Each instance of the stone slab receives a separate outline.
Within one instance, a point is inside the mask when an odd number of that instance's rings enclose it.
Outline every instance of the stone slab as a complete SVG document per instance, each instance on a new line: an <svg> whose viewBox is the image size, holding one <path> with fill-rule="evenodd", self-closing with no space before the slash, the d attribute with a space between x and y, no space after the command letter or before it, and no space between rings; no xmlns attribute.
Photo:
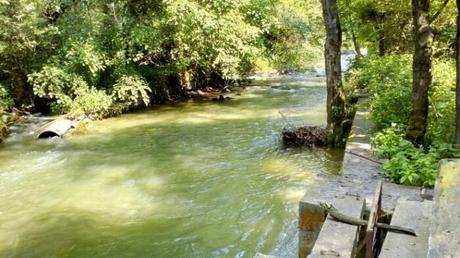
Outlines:
<svg viewBox="0 0 460 258"><path fill-rule="evenodd" d="M322 226L325 219L325 213L323 209L319 206L319 202L326 202L329 200L321 198L319 195L313 194L307 196L311 198L304 197L303 201L299 204L299 257L304 258L311 252L318 236L320 232Z"/></svg>
<svg viewBox="0 0 460 258"><path fill-rule="evenodd" d="M358 236L358 226L351 225L336 221L329 218L325 220L311 254L307 257L311 258L326 257L352 257ZM365 202L363 198L348 196L344 196L346 197L334 199L332 203L340 212L349 216L357 218L362 218L365 208Z"/></svg>
<svg viewBox="0 0 460 258"><path fill-rule="evenodd" d="M401 226L413 229L416 232L417 236L412 236L398 233L388 232L381 250L379 258L416 258L425 257L428 251L429 223L430 225L433 203L434 202L426 200L421 202L417 201L411 201L404 199L399 199L391 221L391 225Z"/></svg>
<svg viewBox="0 0 460 258"><path fill-rule="evenodd" d="M434 258L442 257L449 258L460 257L460 171L460 160L443 160L440 165L439 173L435 188L433 218L430 231L428 258Z"/></svg>

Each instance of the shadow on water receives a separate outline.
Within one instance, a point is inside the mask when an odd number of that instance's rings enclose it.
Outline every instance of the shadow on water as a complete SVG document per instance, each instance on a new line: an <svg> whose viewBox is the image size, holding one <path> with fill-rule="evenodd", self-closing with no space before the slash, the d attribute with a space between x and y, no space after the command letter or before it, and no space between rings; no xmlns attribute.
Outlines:
<svg viewBox="0 0 460 258"><path fill-rule="evenodd" d="M89 134L37 142L28 136L8 142L0 151L0 197L0 226L0 256L23 257L63 256L73 257L252 257L256 252L273 253L288 257L295 257L297 203L309 185L316 184L338 172L343 154L340 150L310 149L279 149L279 133L286 122L278 113L281 109L293 123L321 124L324 120L325 86L311 86L294 93L289 90L250 86L242 96L234 96L233 100L221 103L188 103L158 108L97 122L89 128Z"/></svg>

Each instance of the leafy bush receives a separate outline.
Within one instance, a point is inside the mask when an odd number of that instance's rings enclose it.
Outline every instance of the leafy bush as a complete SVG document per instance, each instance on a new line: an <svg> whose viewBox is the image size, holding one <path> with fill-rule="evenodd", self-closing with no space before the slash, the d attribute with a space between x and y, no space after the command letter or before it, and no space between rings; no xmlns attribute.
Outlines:
<svg viewBox="0 0 460 258"><path fill-rule="evenodd" d="M29 81L33 86L34 94L40 97L50 99L52 102L51 106L54 113L58 113L63 114L69 112L72 108L72 103L75 98L84 94L89 91L89 87L85 81L80 76L70 73L69 73L62 69L51 65L46 65L40 72L36 72L29 75Z"/></svg>
<svg viewBox="0 0 460 258"><path fill-rule="evenodd" d="M372 56L364 58L351 69L347 76L347 86L352 88L367 89L370 95L370 105L371 117L379 130L388 127L393 123L402 124L406 124L408 120L411 109L411 57L407 55L389 55L384 57L378 57Z"/></svg>
<svg viewBox="0 0 460 258"><path fill-rule="evenodd" d="M404 138L404 127L399 125L393 124L393 125L376 134L372 139L373 147L377 149L377 153L379 157L389 159L389 161L383 165L383 169L387 172L387 176L393 181L400 184L420 186L433 187L436 179L438 163L441 159L458 156L452 146L447 144L440 144L431 146L427 148L420 147L416 147L409 141Z"/></svg>
<svg viewBox="0 0 460 258"><path fill-rule="evenodd" d="M13 101L9 95L8 92L4 86L0 84L0 111L10 109L13 105Z"/></svg>
<svg viewBox="0 0 460 258"><path fill-rule="evenodd" d="M113 87L112 97L115 102L123 104L126 108L130 108L140 106L141 104L148 105L150 100L148 93L151 91L147 83L141 76L137 75L123 75L116 83Z"/></svg>
<svg viewBox="0 0 460 258"><path fill-rule="evenodd" d="M433 73L433 84L432 89L430 92L430 103L429 122L426 137L427 142L436 143L453 143L455 139L455 83L456 77L455 65L452 61L436 60L434 64Z"/></svg>
<svg viewBox="0 0 460 258"><path fill-rule="evenodd" d="M40 72L36 72L29 75L29 81L33 86L35 94L41 97L50 99L52 101L51 105L53 113L64 114L69 113L73 115L99 113L107 111L111 104L112 104L111 99L105 92L94 89L90 89L87 83L79 76L54 66L44 66Z"/></svg>
<svg viewBox="0 0 460 258"><path fill-rule="evenodd" d="M151 91L146 81L140 75L122 75L113 86L111 86L112 91L110 95L104 91L89 87L87 83L79 76L54 66L46 66L40 71L29 75L29 80L33 86L35 94L41 97L50 99L53 113L64 114L68 113L72 115L90 114L98 116L105 116L109 114L112 109L117 113L127 109L139 106L142 104L148 105L150 100L148 93Z"/></svg>
<svg viewBox="0 0 460 258"><path fill-rule="evenodd" d="M93 89L91 89L86 92L76 97L72 102L69 113L72 115L79 115L84 114L86 115L105 116L109 110L113 103L111 96L107 95L104 91Z"/></svg>

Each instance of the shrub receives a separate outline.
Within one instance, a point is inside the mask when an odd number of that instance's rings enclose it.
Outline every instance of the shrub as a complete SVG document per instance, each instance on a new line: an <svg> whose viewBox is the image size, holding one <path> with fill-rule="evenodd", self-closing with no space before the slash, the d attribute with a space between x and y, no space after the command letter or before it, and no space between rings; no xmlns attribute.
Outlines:
<svg viewBox="0 0 460 258"><path fill-rule="evenodd" d="M77 96L81 96L89 91L89 87L85 81L81 77L71 73L68 73L63 69L53 66L47 65L39 72L32 73L28 77L29 81L33 86L34 94L40 97L50 99L52 102L51 106L54 113L64 114L70 112L72 108L72 103Z"/></svg>
<svg viewBox="0 0 460 258"><path fill-rule="evenodd" d="M0 111L10 109L13 105L13 101L8 93L8 92L4 86L0 84Z"/></svg>
<svg viewBox="0 0 460 258"><path fill-rule="evenodd" d="M72 115L79 115L83 114L88 115L93 115L99 117L105 116L111 107L113 103L111 96L107 95L104 91L93 89L91 89L86 92L76 97L72 103L69 113Z"/></svg>
<svg viewBox="0 0 460 258"><path fill-rule="evenodd" d="M370 95L369 101L372 121L373 120L379 130L388 127L393 123L402 124L406 124L411 110L411 57L407 55L389 55L384 57L379 57L371 56L364 58L354 65L354 66L347 75L347 87L353 89L367 89Z"/></svg>
<svg viewBox="0 0 460 258"><path fill-rule="evenodd" d="M387 163L382 166L385 171L387 176L393 181L400 184L420 186L433 187L436 179L438 163L441 159L458 156L458 153L453 149L451 145L445 144L439 144L430 146L426 148L420 147L416 147L409 141L404 138L404 127L399 125L393 124L393 125L376 134L372 139L373 147L377 149L378 157L390 159Z"/></svg>
<svg viewBox="0 0 460 258"><path fill-rule="evenodd" d="M148 106L150 99L148 93L151 91L147 83L141 76L137 75L122 75L113 87L113 90L111 95L113 100L114 101L123 105L125 109L133 108L142 105Z"/></svg>
<svg viewBox="0 0 460 258"><path fill-rule="evenodd" d="M143 104L147 106L150 100L148 93L151 91L146 81L140 76L136 74L132 75L122 75L112 87L111 95L104 91L89 87L86 81L81 77L75 74L67 72L66 70L52 66L44 66L42 70L29 75L29 80L33 86L35 94L44 98L48 98L51 102L52 112L60 114L68 114L76 116L82 114L100 116L106 116L113 113L119 113L124 110L137 107Z"/></svg>
<svg viewBox="0 0 460 258"><path fill-rule="evenodd" d="M430 92L430 105L429 120L426 137L427 142L436 143L453 143L455 139L455 82L456 78L455 65L452 61L435 60L434 64L433 75L433 84L432 89Z"/></svg>

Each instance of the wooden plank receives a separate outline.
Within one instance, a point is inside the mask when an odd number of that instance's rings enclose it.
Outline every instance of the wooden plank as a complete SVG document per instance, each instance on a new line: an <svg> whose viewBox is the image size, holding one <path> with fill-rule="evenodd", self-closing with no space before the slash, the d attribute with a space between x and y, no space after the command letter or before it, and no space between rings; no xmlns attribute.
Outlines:
<svg viewBox="0 0 460 258"><path fill-rule="evenodd" d="M376 226L379 216L381 212L381 208L382 186L382 181L380 180L377 184L376 190L374 194L373 202L371 208L367 227L366 232L366 251L365 258L373 258L376 254L376 250L375 246L377 241L377 231L378 231Z"/></svg>

